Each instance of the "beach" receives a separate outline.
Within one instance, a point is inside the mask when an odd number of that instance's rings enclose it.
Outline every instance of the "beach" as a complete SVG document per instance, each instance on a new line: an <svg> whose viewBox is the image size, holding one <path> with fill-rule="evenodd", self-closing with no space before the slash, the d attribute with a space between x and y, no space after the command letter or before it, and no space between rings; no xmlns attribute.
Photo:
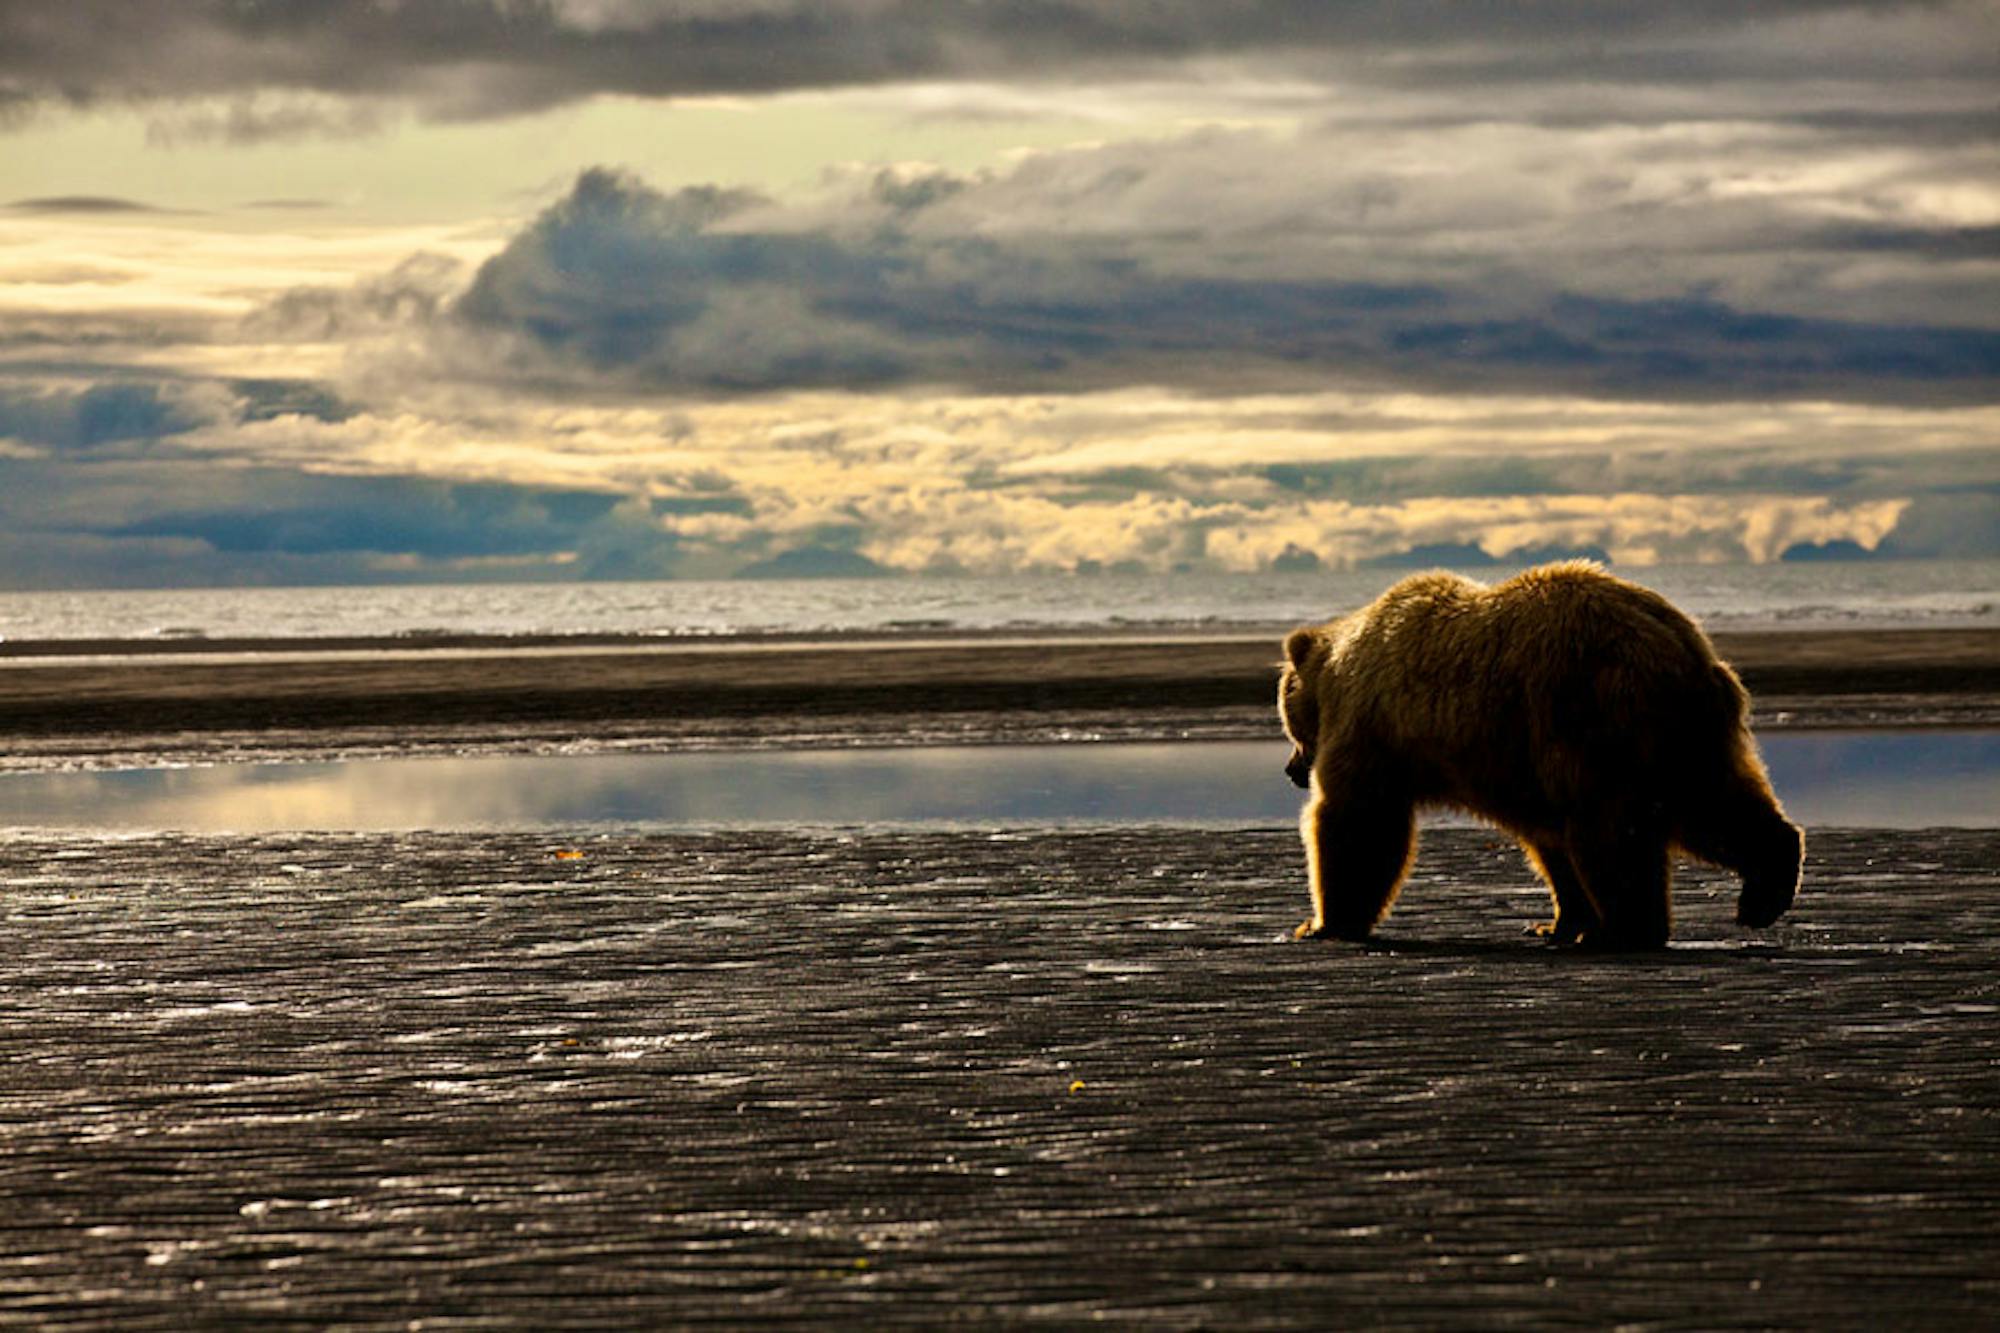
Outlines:
<svg viewBox="0 0 2000 1333"><path fill-rule="evenodd" d="M677 750L1109 740L1252 739L1275 735L1274 688L1280 628L1264 635L1172 636L1145 634L747 639L678 643L446 640L415 649L402 641L164 644L0 644L0 769L432 753L498 753L603 748ZM1752 690L1758 728L2000 726L2000 629L1915 629L1717 634L1716 644Z"/></svg>
<svg viewBox="0 0 2000 1333"><path fill-rule="evenodd" d="M436 1328L1111 1322L1169 1327L1990 1327L2000 1262L2000 831L1810 828L1803 897L1773 930L1735 927L1733 881L1695 865L1680 870L1674 947L1658 955L1606 956L1547 946L1524 932L1549 906L1512 843L1481 828L1431 827L1397 909L1371 946L1289 942L1306 902L1296 831L1283 827L1013 827L220 834L1 833L0 1089L0 1323L59 1328L301 1327ZM205 652L14 654L0 670L0 748L13 769L446 753L1271 737L1272 640L998 634L984 639L434 647L207 645ZM2000 634L1934 630L1723 637L1768 727L1991 726L2000 716Z"/></svg>
<svg viewBox="0 0 2000 1333"><path fill-rule="evenodd" d="M1310 4L1292 0L0 0L0 854L0 1333L942 1329L2000 1331L2000 3Z"/></svg>
<svg viewBox="0 0 2000 1333"><path fill-rule="evenodd" d="M35 1327L559 1327L1110 1322L1168 1327L1990 1327L2000 1265L2000 834L1814 831L1806 896L1775 930L1746 934L1731 924L1734 886L1702 870L1682 874L1676 946L1660 955L1607 958L1546 947L1521 933L1546 907L1510 845L1478 829L1435 830L1396 912L1373 947L1296 945L1282 938L1304 905L1289 831L1129 830L554 837L495 834L0 839L8 947L0 953L0 1140L9 1218L0 1229L0 1321Z"/></svg>

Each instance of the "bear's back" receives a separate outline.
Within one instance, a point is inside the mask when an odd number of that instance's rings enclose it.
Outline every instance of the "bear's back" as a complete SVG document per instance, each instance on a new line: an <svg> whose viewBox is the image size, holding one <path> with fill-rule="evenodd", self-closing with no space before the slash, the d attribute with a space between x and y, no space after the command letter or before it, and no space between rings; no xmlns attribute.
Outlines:
<svg viewBox="0 0 2000 1333"><path fill-rule="evenodd" d="M1479 598L1491 618L1488 629L1521 648L1524 664L1545 663L1549 669L1596 668L1622 664L1664 677L1705 680L1716 656L1704 633L1690 618L1654 591L1608 574L1590 562L1572 561L1530 569L1484 591Z"/></svg>
<svg viewBox="0 0 2000 1333"><path fill-rule="evenodd" d="M1526 710L1542 734L1538 740L1636 765L1658 765L1673 771L1735 736L1747 707L1747 696L1698 626L1659 594L1580 562L1527 571L1487 592L1494 630L1511 645L1505 672L1518 678Z"/></svg>
<svg viewBox="0 0 2000 1333"><path fill-rule="evenodd" d="M1372 736L1423 769L1458 775L1437 785L1549 785L1546 776L1514 770L1519 763L1583 761L1590 772L1658 766L1663 772L1683 769L1692 749L1710 749L1712 737L1731 734L1743 707L1742 691L1695 624L1663 598L1585 562L1540 566L1488 588L1451 574L1421 574L1402 581L1346 623L1342 687L1334 694L1356 736Z"/></svg>

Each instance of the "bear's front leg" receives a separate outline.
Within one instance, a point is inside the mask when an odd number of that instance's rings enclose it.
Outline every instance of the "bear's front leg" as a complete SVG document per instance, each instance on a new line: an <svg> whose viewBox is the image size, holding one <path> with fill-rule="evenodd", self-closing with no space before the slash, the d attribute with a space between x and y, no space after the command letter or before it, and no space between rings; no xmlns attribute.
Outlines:
<svg viewBox="0 0 2000 1333"><path fill-rule="evenodd" d="M1413 850L1414 808L1410 803L1336 796L1322 788L1304 810L1301 828L1306 855L1312 915L1294 931L1295 938L1365 939L1387 912L1404 878Z"/></svg>
<svg viewBox="0 0 2000 1333"><path fill-rule="evenodd" d="M1786 819L1753 756L1745 756L1739 768L1689 802L1679 829L1679 842L1690 853L1737 873L1742 882L1737 918L1744 926L1763 927L1772 924L1792 905L1799 887L1804 851L1802 830Z"/></svg>

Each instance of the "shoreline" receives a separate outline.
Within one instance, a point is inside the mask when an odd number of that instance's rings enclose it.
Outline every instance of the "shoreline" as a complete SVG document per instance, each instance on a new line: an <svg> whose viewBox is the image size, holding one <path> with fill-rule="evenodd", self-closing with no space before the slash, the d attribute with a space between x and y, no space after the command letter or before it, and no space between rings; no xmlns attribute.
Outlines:
<svg viewBox="0 0 2000 1333"><path fill-rule="evenodd" d="M1255 739L1276 734L1271 702L1278 648L1276 636L1167 635L1136 630L1111 633L778 640L524 647L466 646L38 657L17 655L0 662L0 770L437 753L516 753L603 748L650 751L1136 740ZM1931 630L1724 632L1711 636L1748 685L1759 729L2000 727L2000 630Z"/></svg>
<svg viewBox="0 0 2000 1333"><path fill-rule="evenodd" d="M21 661L54 659L142 661L152 659L293 657L303 660L347 656L554 655L641 652L758 652L803 647L831 650L945 646L964 643L1207 642L1277 642L1291 627L1289 622L1215 624L1165 621L1112 624L970 627L924 622L882 629L660 633L595 632L506 634L448 631L361 635L287 636L185 636L0 640L0 670Z"/></svg>
<svg viewBox="0 0 2000 1333"><path fill-rule="evenodd" d="M0 635L0 670L49 662L315 659L396 656L423 657L651 653L752 653L802 648L858 651L999 643L1073 645L1100 643L1211 644L1276 644L1301 621L1162 620L1069 625L1038 623L978 627L919 621L882 628L835 630L680 632L552 632L408 631L385 634L271 635L170 634L128 637L10 638ZM1915 644L1925 656L1966 651L1949 647L1952 641L2000 640L2000 624L1788 623L1750 619L1702 627L1725 658L1734 661L1731 650L1759 657L1794 655L1777 648L1782 641L1803 647L1806 659L1825 658L1825 645L1853 640Z"/></svg>

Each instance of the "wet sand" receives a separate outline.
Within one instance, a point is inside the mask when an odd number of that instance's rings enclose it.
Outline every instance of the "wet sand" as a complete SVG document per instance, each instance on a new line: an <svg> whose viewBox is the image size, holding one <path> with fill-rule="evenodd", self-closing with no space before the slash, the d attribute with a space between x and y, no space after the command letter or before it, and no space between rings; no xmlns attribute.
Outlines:
<svg viewBox="0 0 2000 1333"><path fill-rule="evenodd" d="M181 836L0 835L0 1326L591 1327L982 1322L1257 1327L1409 1326L1991 1327L2000 1251L2000 833L1811 830L1807 897L1776 930L1748 935L1730 924L1734 887L1700 869L1684 872L1676 948L1658 957L1604 958L1549 948L1520 934L1547 906L1513 848L1477 829L1436 829L1377 948L1289 944L1305 895L1291 829L998 832ZM17 651L0 661L0 767L18 769L371 755L1270 736L1273 640L1124 637L962 642L387 646L64 657ZM1718 637L1754 689L1760 726L2000 725L2000 632Z"/></svg>
<svg viewBox="0 0 2000 1333"><path fill-rule="evenodd" d="M289 651L128 652L90 658L45 656L35 645L0 645L0 768L409 754L1051 741L1071 739L1251 739L1273 734L1272 697L1278 638L1053 637L956 640L746 641L700 644L497 647L462 643L414 650L385 643L309 652ZM1755 696L1759 727L2000 726L2000 629L1717 635L1718 647L1739 669Z"/></svg>
<svg viewBox="0 0 2000 1333"><path fill-rule="evenodd" d="M1807 896L1776 930L1745 934L1729 923L1734 888L1704 871L1683 873L1676 947L1661 956L1603 957L1549 948L1519 933L1545 906L1512 848L1480 830L1435 829L1379 946L1295 945L1280 939L1304 906L1291 831L1134 831L683 836L0 837L0 1194L0 1322L46 1327L645 1327L711 1320L754 1324L1145 1323L1165 1327L1990 1327L2000 1290L2000 834L1813 830Z"/></svg>

